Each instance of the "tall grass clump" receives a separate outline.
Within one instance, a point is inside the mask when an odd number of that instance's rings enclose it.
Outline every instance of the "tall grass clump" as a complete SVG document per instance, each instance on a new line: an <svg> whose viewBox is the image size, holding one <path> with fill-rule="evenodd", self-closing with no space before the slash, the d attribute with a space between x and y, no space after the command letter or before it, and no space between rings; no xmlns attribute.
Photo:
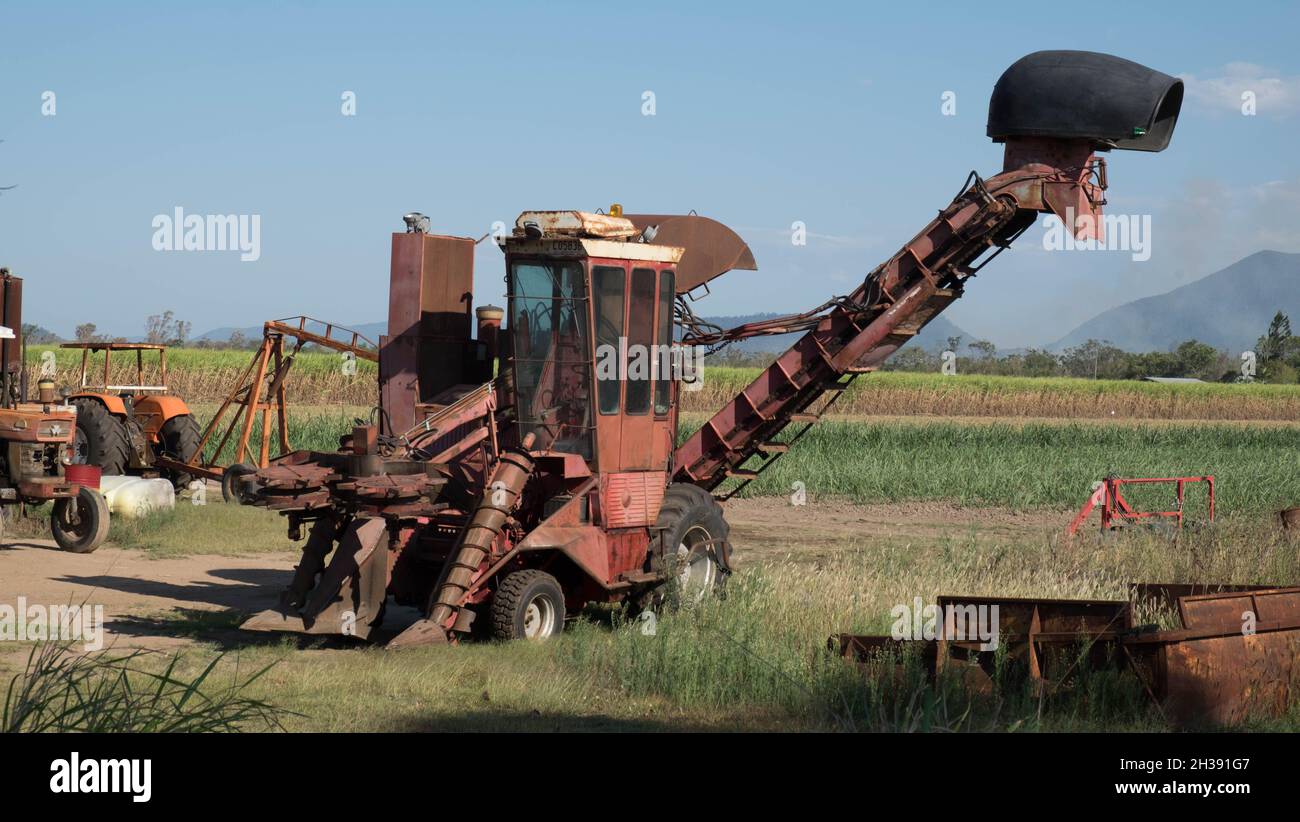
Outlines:
<svg viewBox="0 0 1300 822"><path fill-rule="evenodd" d="M565 647L571 663L615 684L633 696L657 695L687 708L734 711L739 706L801 717L808 726L843 725L849 722L849 696L860 687L856 671L823 649L826 637L785 609L784 597L774 596L774 581L758 569L729 581L725 595L655 616L652 630L644 619L624 620L616 615L612 631L589 624L578 624Z"/></svg>
<svg viewBox="0 0 1300 822"><path fill-rule="evenodd" d="M1001 650L992 681L955 662L932 680L923 657L923 643L905 643L900 656L871 658L860 665L840 657L828 639L834 633L867 632L853 626L872 624L875 633L889 633L875 598L834 599L856 585L856 581L839 582L822 572L827 590L786 587L793 579L813 579L778 569L775 573L749 572L730 581L725 596L657 616L650 631L644 619L616 620L611 631L586 622L578 625L560 648L566 662L634 697L658 697L694 712L741 714L790 727L852 731L939 732L1158 726L1158 714L1135 676L1112 667L1093 671L1080 648L1078 661L1062 668L1056 688L1041 693ZM856 617L828 625L827 615L856 609Z"/></svg>
<svg viewBox="0 0 1300 822"><path fill-rule="evenodd" d="M142 664L152 653L138 650L120 656L109 653L77 654L67 642L45 642L33 648L23 671L11 679L0 716L0 732L78 732L101 733L142 732L179 732L186 733L279 730L285 712L265 701L245 696L244 691L270 669L268 665L241 679L237 672L229 684L217 686L211 677L224 656L216 656L194 677L179 673L180 654L174 655L159 671Z"/></svg>

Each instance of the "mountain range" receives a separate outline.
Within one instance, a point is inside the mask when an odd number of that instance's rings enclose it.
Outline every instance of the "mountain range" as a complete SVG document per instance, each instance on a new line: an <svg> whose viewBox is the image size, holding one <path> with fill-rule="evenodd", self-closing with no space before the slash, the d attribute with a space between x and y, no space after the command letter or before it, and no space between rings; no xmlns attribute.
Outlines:
<svg viewBox="0 0 1300 822"><path fill-rule="evenodd" d="M1137 352L1166 351L1189 339L1195 339L1220 349L1236 352L1252 348L1278 310L1300 321L1300 255L1271 251L1260 251L1208 276L1160 295L1139 299L1102 312L1046 347L1056 352L1092 339L1104 340L1121 349Z"/></svg>
<svg viewBox="0 0 1300 822"><path fill-rule="evenodd" d="M1170 350L1185 340L1194 339L1231 352L1250 349L1279 309L1300 321L1300 254L1262 250L1201 279L1159 295L1139 299L1102 312L1060 338L1042 346L1056 352L1092 339L1103 340L1124 350L1138 352ZM934 351L945 349L947 337L960 336L964 345L977 339L940 314L908 345ZM755 338L735 344L736 349L748 353L780 352L791 344L794 334ZM778 316L775 312L745 315L704 317L706 321L725 328ZM218 328L201 335L198 339L225 340L237 329L250 339L261 337L261 326L245 328ZM375 341L385 330L385 322L374 322L351 326Z"/></svg>

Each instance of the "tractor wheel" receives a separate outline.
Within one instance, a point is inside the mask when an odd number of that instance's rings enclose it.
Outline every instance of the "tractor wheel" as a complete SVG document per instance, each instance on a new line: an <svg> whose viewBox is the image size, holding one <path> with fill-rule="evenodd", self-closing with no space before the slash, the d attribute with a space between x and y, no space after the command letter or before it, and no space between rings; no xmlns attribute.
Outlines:
<svg viewBox="0 0 1300 822"><path fill-rule="evenodd" d="M721 507L707 490L688 483L673 483L666 489L656 525L658 535L651 546L653 561L668 578L643 599L643 606L673 606L698 603L711 594L720 592L730 571L726 557L726 542L729 532Z"/></svg>
<svg viewBox="0 0 1300 822"><path fill-rule="evenodd" d="M563 629L566 612L564 594L557 580L549 574L534 569L513 572L503 578L492 599L490 610L493 636L498 639L521 639L542 640L560 633Z"/></svg>
<svg viewBox="0 0 1300 822"><path fill-rule="evenodd" d="M97 491L80 485L76 496L57 499L54 503L51 518L51 531L56 542L63 550L75 553L90 553L97 549L107 536L109 528L109 510L107 500Z"/></svg>
<svg viewBox="0 0 1300 822"><path fill-rule="evenodd" d="M159 455L186 463L198 451L201 435L199 425L192 415L182 414L173 417L165 422L159 430ZM170 478L177 489L185 488L195 477L189 473L167 470L166 475Z"/></svg>
<svg viewBox="0 0 1300 822"><path fill-rule="evenodd" d="M249 463L237 463L226 468L223 472L221 483L222 497L228 503L242 503L242 498L237 488L238 479L246 475L255 473L257 469Z"/></svg>
<svg viewBox="0 0 1300 822"><path fill-rule="evenodd" d="M129 463L129 440L124 421L110 412L98 401L91 399L76 399L71 402L77 412L73 462L79 464L87 464L100 467L104 475L122 475Z"/></svg>

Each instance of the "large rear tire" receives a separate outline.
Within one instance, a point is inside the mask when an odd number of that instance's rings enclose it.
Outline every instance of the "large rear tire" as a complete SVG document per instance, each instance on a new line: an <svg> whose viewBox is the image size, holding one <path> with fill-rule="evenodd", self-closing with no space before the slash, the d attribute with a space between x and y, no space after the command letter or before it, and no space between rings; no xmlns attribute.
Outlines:
<svg viewBox="0 0 1300 822"><path fill-rule="evenodd" d="M493 596L490 607L493 636L498 639L520 639L543 640L562 632L566 614L563 590L557 580L549 574L534 568L511 573L504 577Z"/></svg>
<svg viewBox="0 0 1300 822"><path fill-rule="evenodd" d="M199 425L192 415L184 414L175 416L165 422L159 430L159 454L173 460L187 463L198 450L201 437ZM185 488L195 477L188 473L168 470L166 474L178 489Z"/></svg>
<svg viewBox="0 0 1300 822"><path fill-rule="evenodd" d="M709 596L720 592L730 571L727 547L729 528L719 504L706 489L687 483L672 483L666 490L656 524L657 536L651 546L653 563L658 571L666 576L666 580L641 599L642 607L674 607L698 603Z"/></svg>
<svg viewBox="0 0 1300 822"><path fill-rule="evenodd" d="M125 422L113 414L101 403L92 399L82 398L71 401L77 412L73 459L74 463L98 466L104 475L119 475L124 473L129 463L129 440Z"/></svg>
<svg viewBox="0 0 1300 822"><path fill-rule="evenodd" d="M91 553L101 545L109 531L109 510L107 501L98 491L79 485L77 496L55 499L51 516L51 531L56 542L63 550L75 553Z"/></svg>

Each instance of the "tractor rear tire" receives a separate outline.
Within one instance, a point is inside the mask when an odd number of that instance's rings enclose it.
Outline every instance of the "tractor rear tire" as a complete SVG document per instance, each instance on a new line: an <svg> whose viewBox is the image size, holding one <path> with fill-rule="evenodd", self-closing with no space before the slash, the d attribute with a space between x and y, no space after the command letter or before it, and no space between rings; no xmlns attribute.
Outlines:
<svg viewBox="0 0 1300 822"><path fill-rule="evenodd" d="M98 466L104 475L122 475L129 464L129 440L125 422L96 400L82 398L71 401L77 412L73 462Z"/></svg>
<svg viewBox="0 0 1300 822"><path fill-rule="evenodd" d="M720 505L707 490L689 483L672 483L666 490L656 524L658 535L651 544L652 564L669 578L642 598L642 607L675 607L685 604L696 604L711 594L720 593L730 572L727 556L727 541L729 529Z"/></svg>
<svg viewBox="0 0 1300 822"><path fill-rule="evenodd" d="M110 517L108 503L98 491L79 485L76 497L66 497L55 500L51 516L51 531L56 542L63 550L81 554L93 552L100 546L108 534Z"/></svg>
<svg viewBox="0 0 1300 822"><path fill-rule="evenodd" d="M186 463L198 451L201 438L200 426L192 415L184 414L172 417L163 424L159 431L159 454L170 459ZM196 477L188 473L170 470L165 472L177 489L183 489Z"/></svg>
<svg viewBox="0 0 1300 822"><path fill-rule="evenodd" d="M504 577L494 593L490 608L493 638L505 640L520 639L543 640L562 632L566 613L564 593L559 583L552 575L536 569L528 569L511 573Z"/></svg>

